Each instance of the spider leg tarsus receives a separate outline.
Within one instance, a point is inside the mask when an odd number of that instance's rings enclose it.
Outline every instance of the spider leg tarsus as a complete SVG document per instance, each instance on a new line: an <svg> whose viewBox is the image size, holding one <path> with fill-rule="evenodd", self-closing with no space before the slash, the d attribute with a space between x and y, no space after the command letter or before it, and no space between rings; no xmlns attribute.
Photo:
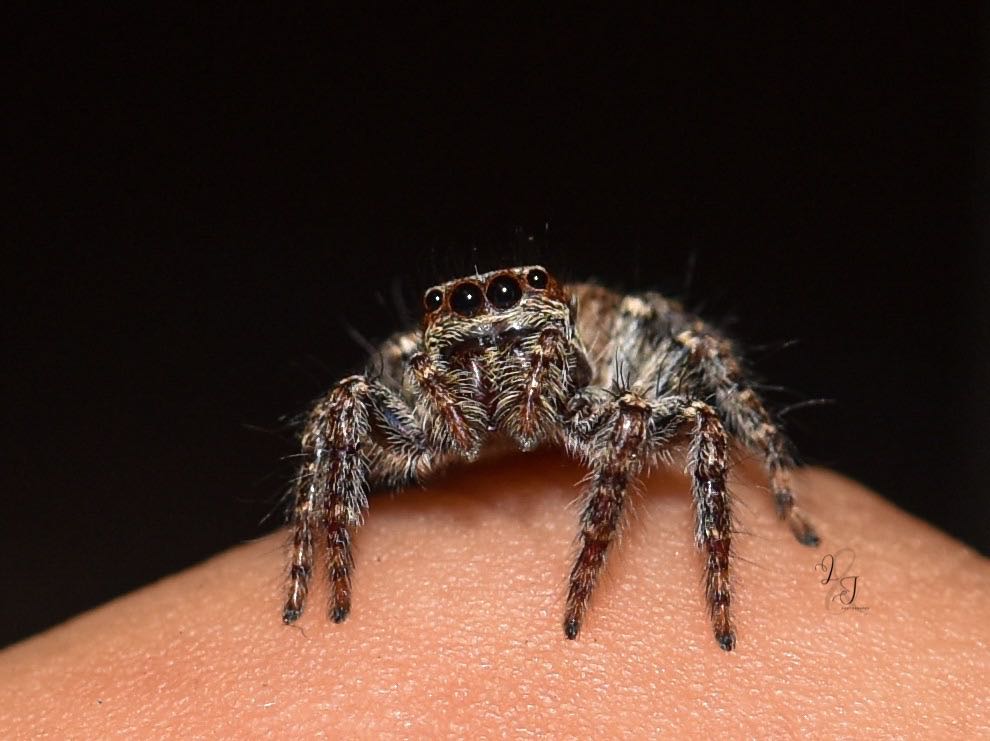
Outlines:
<svg viewBox="0 0 990 741"><path fill-rule="evenodd" d="M800 544L809 547L815 547L819 546L821 542L821 538L807 520L799 514L793 513L789 520L789 524L794 535Z"/></svg>
<svg viewBox="0 0 990 741"><path fill-rule="evenodd" d="M775 505L779 519L786 521L798 542L809 547L817 547L822 540L806 517L796 508L793 496L789 490L783 490L777 492L774 496Z"/></svg>
<svg viewBox="0 0 990 741"><path fill-rule="evenodd" d="M735 634L731 630L722 634L716 633L716 639L721 649L728 652L734 650L735 646Z"/></svg>
<svg viewBox="0 0 990 741"><path fill-rule="evenodd" d="M575 640L579 634L580 628L580 621L575 617L568 617L564 622L563 627L566 638L570 640Z"/></svg>

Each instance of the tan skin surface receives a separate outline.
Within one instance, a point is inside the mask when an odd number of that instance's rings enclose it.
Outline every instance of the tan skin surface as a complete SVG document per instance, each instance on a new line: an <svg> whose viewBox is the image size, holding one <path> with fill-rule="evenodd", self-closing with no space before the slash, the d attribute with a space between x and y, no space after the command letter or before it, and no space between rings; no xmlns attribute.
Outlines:
<svg viewBox="0 0 990 741"><path fill-rule="evenodd" d="M986 737L990 567L978 554L837 474L816 470L799 473L796 489L824 537L820 549L801 547L776 520L766 490L736 480L736 652L719 650L705 616L688 481L677 473L657 473L633 500L633 513L578 641L565 640L559 623L577 516L573 502L581 470L551 452L481 462L440 479L428 489L377 498L356 540L355 603L348 622L335 626L324 616L325 590L318 585L298 626L281 625L283 533L235 549L0 653L0 726L5 736L104 737L115 732L134 737L413 737L461 736L648 737ZM815 564L844 548L855 552L856 610L840 610ZM737 470L737 478L762 484L756 470Z"/></svg>

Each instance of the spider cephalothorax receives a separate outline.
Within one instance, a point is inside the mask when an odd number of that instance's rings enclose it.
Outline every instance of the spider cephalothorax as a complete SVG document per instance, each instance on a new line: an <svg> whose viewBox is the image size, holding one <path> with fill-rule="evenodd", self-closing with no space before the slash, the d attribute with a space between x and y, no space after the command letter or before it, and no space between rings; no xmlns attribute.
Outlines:
<svg viewBox="0 0 990 741"><path fill-rule="evenodd" d="M705 559L706 591L716 639L723 649L732 650L735 640L730 613L730 550L732 522L726 483L729 449L733 439L765 460L777 510L803 544L816 545L819 539L794 504L788 477L793 465L786 440L745 375L731 343L677 304L653 292L623 296L593 284L562 285L541 266L528 266L456 279L425 292L422 328L393 336L383 344L378 373L344 378L314 406L302 436L304 459L294 494L292 555L289 594L282 616L286 624L297 620L302 610L312 569L315 532L326 533L333 621L345 620L351 605L351 529L360 524L370 487L401 487L421 480L456 458L472 460L492 437L507 438L524 451L545 443L560 446L590 467L585 505L581 520L581 548L571 573L563 627L567 638L576 637L611 543L619 529L631 485L639 475L668 456L672 441L685 432L692 438L688 462L697 512L696 541Z"/></svg>
<svg viewBox="0 0 990 741"><path fill-rule="evenodd" d="M574 352L574 308L562 287L541 267L505 270L453 281L429 290L424 297L426 312L423 322L422 352L409 360L410 383L422 392L420 408L422 418L429 421L428 434L437 449L449 447L466 458L474 458L488 433L499 431L513 438L524 451L534 448L553 430L561 407L572 387L586 385L591 375L583 353Z"/></svg>

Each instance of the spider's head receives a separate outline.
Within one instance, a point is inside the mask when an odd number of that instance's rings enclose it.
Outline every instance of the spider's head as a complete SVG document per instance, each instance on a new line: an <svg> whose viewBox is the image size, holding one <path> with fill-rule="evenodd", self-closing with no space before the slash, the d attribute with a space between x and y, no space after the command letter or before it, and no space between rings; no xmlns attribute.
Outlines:
<svg viewBox="0 0 990 741"><path fill-rule="evenodd" d="M555 322L569 322L570 300L562 285L542 266L526 266L493 271L488 273L455 279L426 290L423 301L425 310L423 322L424 335L442 344L455 344L468 340L476 340L486 344L494 343L509 333L517 336L532 331L537 331Z"/></svg>

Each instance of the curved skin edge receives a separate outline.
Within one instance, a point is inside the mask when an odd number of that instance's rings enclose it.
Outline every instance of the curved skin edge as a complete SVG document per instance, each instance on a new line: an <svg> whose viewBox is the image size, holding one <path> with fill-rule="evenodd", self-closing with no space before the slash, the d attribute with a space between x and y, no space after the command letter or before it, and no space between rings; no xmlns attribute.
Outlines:
<svg viewBox="0 0 990 741"><path fill-rule="evenodd" d="M688 482L679 473L659 472L634 497L631 516L578 640L566 641L559 624L577 521L578 468L551 452L481 462L454 472L426 489L376 497L356 541L355 603L347 622L335 626L325 614L326 595L319 570L307 613L291 628L280 623L284 535L279 533L237 548L0 652L0 726L8 737L102 737L115 732L138 737L288 737L326 732L333 736L465 736L484 730L511 735L594 736L848 736L987 737L987 624L990 620L990 567L978 554L845 478L822 470L801 470L794 490L824 536L819 549L803 548L777 520L757 470L736 469L736 650L720 651L705 615ZM817 562L845 547L854 550L858 610L829 612Z"/></svg>

